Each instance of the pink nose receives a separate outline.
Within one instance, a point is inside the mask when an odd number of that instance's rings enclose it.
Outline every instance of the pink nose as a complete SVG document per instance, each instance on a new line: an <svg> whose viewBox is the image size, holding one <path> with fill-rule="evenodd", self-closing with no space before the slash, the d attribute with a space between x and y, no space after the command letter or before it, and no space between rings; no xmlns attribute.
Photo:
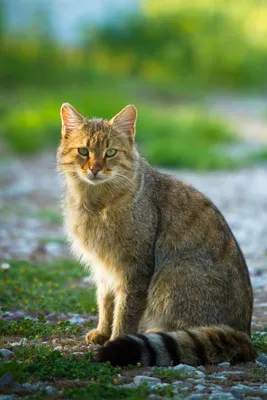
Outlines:
<svg viewBox="0 0 267 400"><path fill-rule="evenodd" d="M95 176L96 176L98 172L102 169L99 163L94 163L94 164L90 166L90 169Z"/></svg>

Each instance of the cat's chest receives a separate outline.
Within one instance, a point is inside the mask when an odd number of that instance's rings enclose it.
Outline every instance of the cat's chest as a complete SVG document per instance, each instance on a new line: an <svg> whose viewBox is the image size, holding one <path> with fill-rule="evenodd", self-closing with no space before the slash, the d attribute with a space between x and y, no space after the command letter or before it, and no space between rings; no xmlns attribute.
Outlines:
<svg viewBox="0 0 267 400"><path fill-rule="evenodd" d="M115 264L119 262L124 252L123 247L123 243L128 234L129 221L125 222L129 217L122 218L120 214L113 215L104 211L96 213L86 213L82 210L69 209L65 218L65 223L68 236L70 242L73 250L76 255L92 265L93 264Z"/></svg>

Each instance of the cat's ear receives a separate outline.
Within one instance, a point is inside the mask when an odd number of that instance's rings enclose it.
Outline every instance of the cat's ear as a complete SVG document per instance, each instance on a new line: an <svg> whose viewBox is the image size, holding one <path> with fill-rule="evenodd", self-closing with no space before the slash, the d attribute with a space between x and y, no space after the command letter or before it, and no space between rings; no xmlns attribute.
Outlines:
<svg viewBox="0 0 267 400"><path fill-rule="evenodd" d="M60 113L61 117L62 125L62 136L66 137L74 131L78 129L82 128L83 125L85 125L85 119L71 104L67 103L63 103L61 107Z"/></svg>
<svg viewBox="0 0 267 400"><path fill-rule="evenodd" d="M127 105L126 107L122 109L119 113L114 116L109 122L113 129L117 131L118 132L126 134L133 136L135 135L136 122L137 118L137 110L134 105Z"/></svg>

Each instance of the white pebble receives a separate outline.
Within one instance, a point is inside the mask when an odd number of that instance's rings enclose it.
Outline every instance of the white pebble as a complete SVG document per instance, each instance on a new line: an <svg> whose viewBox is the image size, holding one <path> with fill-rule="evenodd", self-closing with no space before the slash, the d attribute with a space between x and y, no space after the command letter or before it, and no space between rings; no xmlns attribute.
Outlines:
<svg viewBox="0 0 267 400"><path fill-rule="evenodd" d="M4 270L8 270L10 268L10 264L8 263L2 263L1 265L1 269Z"/></svg>
<svg viewBox="0 0 267 400"><path fill-rule="evenodd" d="M154 385L158 383L161 383L161 380L158 378L146 376L142 376L142 375L140 376L135 376L134 378L134 382L136 385L140 385L145 382L149 385Z"/></svg>
<svg viewBox="0 0 267 400"><path fill-rule="evenodd" d="M15 353L7 349L1 349L0 352L0 358L4 358L8 359L14 357L15 354L13 354Z"/></svg>
<svg viewBox="0 0 267 400"><path fill-rule="evenodd" d="M218 366L226 368L230 367L231 363L230 365L230 362L222 362L218 364Z"/></svg>

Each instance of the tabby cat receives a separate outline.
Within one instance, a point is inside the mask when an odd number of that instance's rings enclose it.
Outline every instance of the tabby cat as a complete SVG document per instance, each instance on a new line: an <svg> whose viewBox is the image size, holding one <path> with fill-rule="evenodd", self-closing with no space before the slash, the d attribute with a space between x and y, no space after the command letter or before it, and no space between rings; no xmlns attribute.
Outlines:
<svg viewBox="0 0 267 400"><path fill-rule="evenodd" d="M99 361L110 361L112 365L136 364L165 366L183 363L194 365L227 361L246 361L255 359L255 353L250 339L253 296L247 265L235 238L221 213L208 198L188 184L169 175L155 171L139 154L135 145L136 108L132 105L127 106L110 120L100 119L87 119L68 103L64 103L61 108L62 130L62 139L57 153L58 167L65 178L65 190L64 209L65 227L73 252L86 266L90 266L97 288L97 298L99 310L99 320L97 328L89 331L86 337L86 343L105 344L98 353Z"/></svg>

